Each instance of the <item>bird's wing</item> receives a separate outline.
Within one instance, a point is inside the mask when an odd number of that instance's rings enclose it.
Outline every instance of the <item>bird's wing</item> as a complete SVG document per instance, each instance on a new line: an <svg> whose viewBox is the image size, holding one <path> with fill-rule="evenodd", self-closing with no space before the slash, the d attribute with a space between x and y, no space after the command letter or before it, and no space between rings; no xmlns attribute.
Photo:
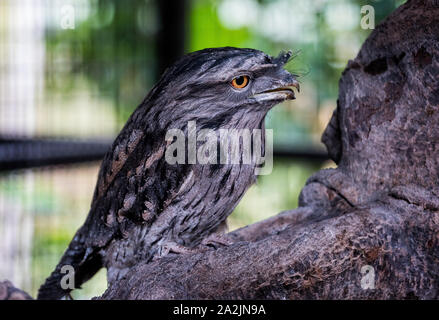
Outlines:
<svg viewBox="0 0 439 320"><path fill-rule="evenodd" d="M113 143L111 148L106 154L103 160L99 171L90 211L84 224L78 232L80 237L84 238L86 246L95 248L105 246L114 236L118 231L118 224L115 220L118 211L123 207L126 194L129 190L129 184L128 180L133 173L130 169L138 167L142 160L147 159L153 152L151 149L151 142L148 138L135 117L136 111L126 124Z"/></svg>
<svg viewBox="0 0 439 320"><path fill-rule="evenodd" d="M151 223L170 201L172 196L176 194L184 182L184 177L188 175L189 166L179 165L170 165L166 162L164 157L167 145L164 133L150 132L144 128L144 124L132 116L116 139L111 149L106 155L102 163L89 215L80 233L86 238L86 247L102 248L117 234L124 237L133 224L146 223Z"/></svg>
<svg viewBox="0 0 439 320"><path fill-rule="evenodd" d="M116 176L126 164L132 153L144 136L144 131L137 129L128 129L129 126L126 126L116 139L112 146L112 148L105 156L102 162L93 198L92 205L100 199L106 192ZM144 156L148 158L148 155Z"/></svg>
<svg viewBox="0 0 439 320"><path fill-rule="evenodd" d="M176 184L169 183L167 178L160 175L167 163L162 159L166 147L165 140L144 130L144 123L132 116L115 140L111 148L104 158L98 175L98 179L90 210L85 222L75 235L56 268L41 287L39 291L39 298L60 298L71 290L62 289L59 284L62 277L61 268L65 265L72 265L75 270L75 285L79 286L97 272L102 266L102 260L98 253L103 248L112 240L123 234L127 227L134 223L139 223L138 219L146 219L160 208L160 199L164 199L170 195ZM163 180L162 184L156 183L158 179ZM178 178L174 178L170 181L178 181ZM169 195L166 191L167 187L170 191Z"/></svg>

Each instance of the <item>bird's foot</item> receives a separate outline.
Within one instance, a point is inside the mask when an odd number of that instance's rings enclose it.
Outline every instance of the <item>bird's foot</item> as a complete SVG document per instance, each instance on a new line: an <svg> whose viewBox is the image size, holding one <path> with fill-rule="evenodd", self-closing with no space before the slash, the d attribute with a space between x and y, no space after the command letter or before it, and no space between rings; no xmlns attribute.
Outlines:
<svg viewBox="0 0 439 320"><path fill-rule="evenodd" d="M161 246L160 251L159 249L159 254L154 257L153 260L154 261L170 254L183 254L198 253L201 251L197 248L191 248L178 244L174 242L167 242Z"/></svg>
<svg viewBox="0 0 439 320"><path fill-rule="evenodd" d="M162 248L165 256L166 255L170 253L184 254L198 252L197 250L190 248L184 246L176 243L166 243Z"/></svg>
<svg viewBox="0 0 439 320"><path fill-rule="evenodd" d="M213 233L202 241L201 245L208 247L212 247L216 249L222 246L228 246L234 243L226 234L214 233Z"/></svg>
<svg viewBox="0 0 439 320"><path fill-rule="evenodd" d="M224 234L214 233L209 236L203 240L199 245L193 248L186 247L182 245L178 244L174 242L168 242L160 246L159 254L154 257L153 260L154 261L168 255L173 254L191 254L204 252L210 249L217 249L223 246L228 246L234 243L231 239Z"/></svg>

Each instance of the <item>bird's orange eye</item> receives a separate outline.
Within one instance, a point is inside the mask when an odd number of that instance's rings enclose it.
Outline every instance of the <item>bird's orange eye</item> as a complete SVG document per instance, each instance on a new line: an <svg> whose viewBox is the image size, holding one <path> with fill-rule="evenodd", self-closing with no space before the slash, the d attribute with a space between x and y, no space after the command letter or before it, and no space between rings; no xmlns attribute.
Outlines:
<svg viewBox="0 0 439 320"><path fill-rule="evenodd" d="M247 86L249 82L249 77L245 75L243 75L235 78L231 81L231 85L235 88L237 89L241 89Z"/></svg>

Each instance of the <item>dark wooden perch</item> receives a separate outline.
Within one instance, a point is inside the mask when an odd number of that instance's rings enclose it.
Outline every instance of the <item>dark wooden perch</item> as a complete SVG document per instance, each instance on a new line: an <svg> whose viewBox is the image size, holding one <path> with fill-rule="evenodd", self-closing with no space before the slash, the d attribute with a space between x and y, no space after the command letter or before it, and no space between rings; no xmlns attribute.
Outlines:
<svg viewBox="0 0 439 320"><path fill-rule="evenodd" d="M152 263L136 265L122 281L111 284L101 299L335 299L439 298L439 68L439 5L434 1L412 1L402 6L377 27L364 44L356 59L349 62L341 78L338 106L322 138L338 168L320 171L310 178L301 193L299 208L246 227L229 234L236 242L231 246L196 254L167 257ZM362 288L362 266L371 266L375 274L374 289Z"/></svg>
<svg viewBox="0 0 439 320"><path fill-rule="evenodd" d="M323 170L310 177L300 196L300 207L238 230L227 235L235 241L233 245L199 253L166 257L148 264L142 263L135 265L122 281L112 283L100 299L373 299L439 299L439 54L439 4L436 0L420 1L409 0L374 30L363 46L355 60L349 62L341 78L338 106L322 138L332 159L339 165L337 169ZM374 274L373 289L363 283L365 266Z"/></svg>

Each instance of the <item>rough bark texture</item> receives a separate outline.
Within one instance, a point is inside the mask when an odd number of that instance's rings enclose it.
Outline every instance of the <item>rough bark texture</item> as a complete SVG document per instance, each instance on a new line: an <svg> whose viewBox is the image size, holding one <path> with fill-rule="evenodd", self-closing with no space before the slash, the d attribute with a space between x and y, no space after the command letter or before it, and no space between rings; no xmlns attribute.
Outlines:
<svg viewBox="0 0 439 320"><path fill-rule="evenodd" d="M435 1L412 1L402 6L377 27L364 44L356 59L349 62L340 82L340 91L337 109L322 138L331 156L338 164L338 168L318 172L309 179L300 196L300 207L228 234L235 241L234 245L200 253L166 257L151 263L141 263L131 269L125 278L109 287L100 299L210 299L217 298L307 299L439 298L439 125L439 4ZM375 273L374 289L363 289L361 285L364 275L361 270L365 266L371 266Z"/></svg>

